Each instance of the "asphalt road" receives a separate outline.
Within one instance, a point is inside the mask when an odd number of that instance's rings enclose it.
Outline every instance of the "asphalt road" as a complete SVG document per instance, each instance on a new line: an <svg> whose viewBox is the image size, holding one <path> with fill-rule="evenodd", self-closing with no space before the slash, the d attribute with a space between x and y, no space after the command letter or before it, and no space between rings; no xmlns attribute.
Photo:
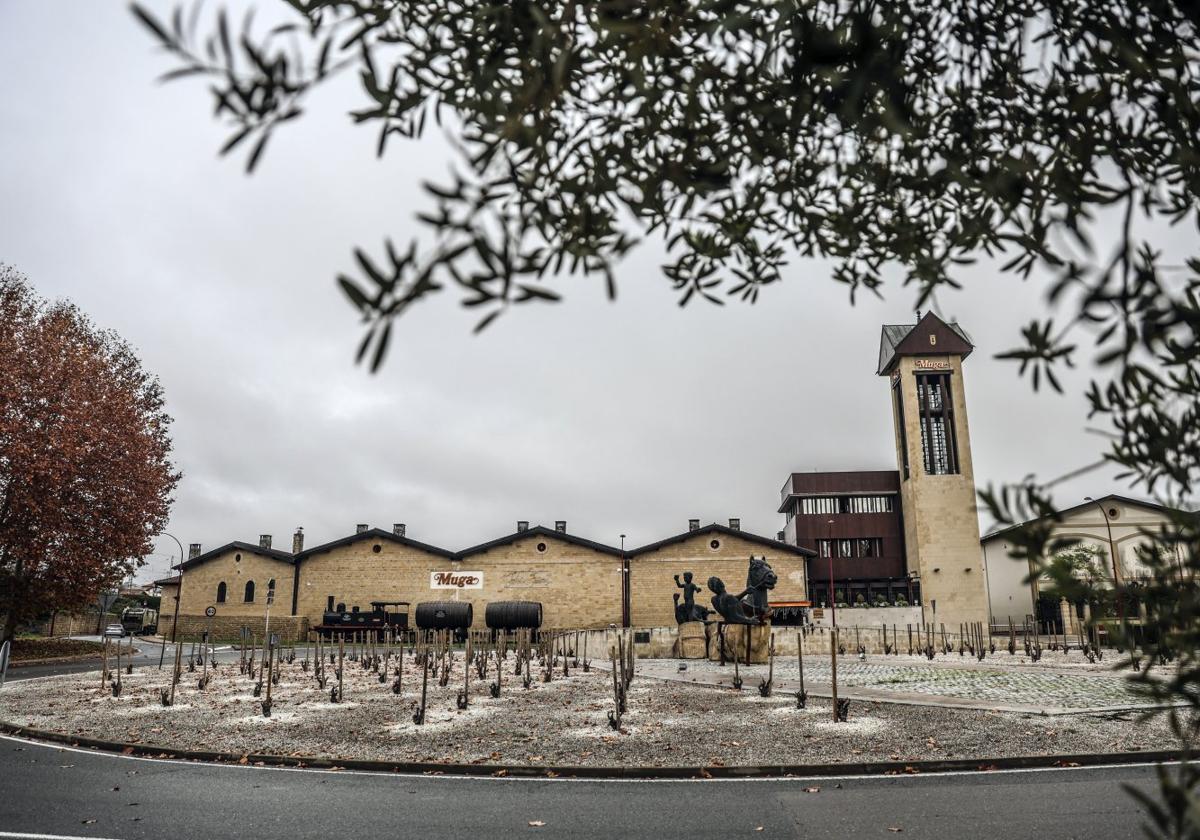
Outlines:
<svg viewBox="0 0 1200 840"><path fill-rule="evenodd" d="M728 781L646 782L455 778L225 766L132 758L0 737L0 837L205 838L223 837L282 838L508 838L513 836L591 838L652 837L656 840L745 837L856 838L860 837L963 838L1085 838L1090 839L1139 837L1140 814L1120 783L1153 787L1153 768L1143 766L893 777Z"/></svg>
<svg viewBox="0 0 1200 840"><path fill-rule="evenodd" d="M10 664L5 681L11 681L73 673L77 673L99 669L101 660L97 657L90 659L74 662L27 666ZM134 662L136 668L149 664L157 666L159 660L160 644L149 640L136 639L134 643L135 653ZM75 638L96 641L100 637L92 636L76 636ZM173 656L173 648L169 643L166 648L168 656ZM123 647L122 665L126 660ZM115 658L110 662L115 668ZM185 656L189 650L185 647ZM127 644L128 640L124 640L123 644ZM164 667L170 667L168 662Z"/></svg>

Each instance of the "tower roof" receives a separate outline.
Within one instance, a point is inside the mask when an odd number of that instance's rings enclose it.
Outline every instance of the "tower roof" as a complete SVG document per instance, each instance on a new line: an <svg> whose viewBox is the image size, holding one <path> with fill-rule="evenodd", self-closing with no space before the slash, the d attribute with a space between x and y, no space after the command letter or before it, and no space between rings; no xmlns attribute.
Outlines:
<svg viewBox="0 0 1200 840"><path fill-rule="evenodd" d="M955 322L945 322L932 312L928 312L915 324L893 325L883 325L882 330L877 375L888 374L900 356L958 355L964 358L974 349L968 334Z"/></svg>

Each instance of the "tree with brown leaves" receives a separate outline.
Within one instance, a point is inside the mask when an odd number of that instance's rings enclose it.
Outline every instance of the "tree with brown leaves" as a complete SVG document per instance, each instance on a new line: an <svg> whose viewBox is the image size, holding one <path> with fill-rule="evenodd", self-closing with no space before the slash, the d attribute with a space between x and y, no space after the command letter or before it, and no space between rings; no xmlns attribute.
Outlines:
<svg viewBox="0 0 1200 840"><path fill-rule="evenodd" d="M0 448L0 614L5 615L1 640L11 639L19 622L50 610L82 607L137 566L167 522L173 491L180 477L170 462L169 418L157 379L145 371L131 347L115 333L97 328L76 306L66 302L47 302L36 294L24 276L10 267L0 265Z"/></svg>

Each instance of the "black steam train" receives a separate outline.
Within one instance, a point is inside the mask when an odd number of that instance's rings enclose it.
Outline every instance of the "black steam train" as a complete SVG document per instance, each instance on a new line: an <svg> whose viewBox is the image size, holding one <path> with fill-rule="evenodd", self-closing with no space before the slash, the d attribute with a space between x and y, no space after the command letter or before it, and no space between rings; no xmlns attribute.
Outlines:
<svg viewBox="0 0 1200 840"><path fill-rule="evenodd" d="M399 632L406 631L409 627L409 602L372 601L370 611L361 611L356 608L349 610L342 609L323 612L321 624L312 629L328 638L333 635L354 632L368 632L373 631L381 637L388 630Z"/></svg>

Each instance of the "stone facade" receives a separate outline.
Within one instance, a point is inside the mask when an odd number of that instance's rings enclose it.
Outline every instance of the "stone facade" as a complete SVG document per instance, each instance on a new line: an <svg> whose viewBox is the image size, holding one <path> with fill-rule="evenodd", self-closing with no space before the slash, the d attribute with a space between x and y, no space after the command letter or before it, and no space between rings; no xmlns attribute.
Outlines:
<svg viewBox="0 0 1200 840"><path fill-rule="evenodd" d="M517 600L541 601L545 627L602 627L621 622L621 557L576 543L545 529L537 529L479 550L469 550L455 559L388 538L385 532L370 532L361 538L325 551L319 547L301 555L297 613L317 625L332 596L334 605L345 604L346 609L370 610L370 601L410 601L410 623L418 602L441 600L472 602L475 627L485 627L485 606L492 601ZM482 588L434 589L431 584L431 573L480 573Z"/></svg>
<svg viewBox="0 0 1200 840"><path fill-rule="evenodd" d="M538 526L456 554L375 529L298 553L294 563L232 547L218 550L185 570L180 616L203 618L205 607L216 606L218 619L232 618L239 628L246 618L264 616L266 581L276 579L276 598L271 618L292 615L293 579L296 586L294 615L313 627L321 624L327 608L370 611L372 601L408 601L411 624L417 603L436 600L467 601L474 606L474 627L484 627L486 605L493 601L525 600L542 602L544 627L602 628L623 623L623 568L627 561L630 569L630 609L632 625L646 627L674 626L674 575L692 571L702 591L696 594L697 602L709 606L708 576L719 576L734 594L744 589L750 555L766 557L779 579L770 596L772 601L805 600L804 552L796 547L711 525L681 539L672 539L623 556L620 550ZM478 587L435 588L431 577L439 573L477 576ZM246 580L255 580L255 601L243 601ZM226 603L216 603L217 585L226 582ZM164 592L164 615L173 612L172 594Z"/></svg>
<svg viewBox="0 0 1200 840"><path fill-rule="evenodd" d="M211 619L203 615L179 615L179 627L177 637L185 643L200 637L205 630L210 630L214 642L238 642L242 627L248 627L261 646L264 633L264 615L226 615L219 614ZM296 617L285 614L277 616L273 611L270 617L269 632L279 635L280 641L284 643L304 641L307 637L308 621L305 617ZM160 616L159 632L168 639L172 635L173 616Z"/></svg>
<svg viewBox="0 0 1200 840"><path fill-rule="evenodd" d="M779 542L769 545L728 532L701 528L680 542L669 542L651 550L639 549L630 552L631 624L636 627L657 627L675 625L673 594L682 594L673 577L691 571L694 576L693 582L703 590L695 595L696 602L711 609L711 593L706 586L709 576L721 577L729 592L736 594L745 589L750 555L765 557L778 577L778 585L768 594L771 602L806 600L805 555L792 546Z"/></svg>
<svg viewBox="0 0 1200 840"><path fill-rule="evenodd" d="M894 417L899 418L895 403L898 392L902 398L904 430L903 441L896 423L895 443L902 471L901 495L908 569L919 574L926 621L943 622L949 626L962 622L986 621L988 614L985 577L980 546L976 496L962 370L962 358L957 355L939 355L933 350L927 356L948 364L959 472L946 475L927 475L923 457L916 374L924 357L900 356L891 379ZM909 477L902 475L906 444Z"/></svg>
<svg viewBox="0 0 1200 840"><path fill-rule="evenodd" d="M263 555L239 547L231 547L195 565L185 568L183 575L180 616L203 616L206 608L212 606L216 608L218 616L265 616L268 589L271 580L275 580L275 597L271 615L291 615L294 568L290 561ZM164 587L163 612L173 612L175 603L167 601L167 593ZM218 587L223 581L226 586L224 603L218 601ZM254 585L252 600L246 601L246 586L251 581Z"/></svg>

